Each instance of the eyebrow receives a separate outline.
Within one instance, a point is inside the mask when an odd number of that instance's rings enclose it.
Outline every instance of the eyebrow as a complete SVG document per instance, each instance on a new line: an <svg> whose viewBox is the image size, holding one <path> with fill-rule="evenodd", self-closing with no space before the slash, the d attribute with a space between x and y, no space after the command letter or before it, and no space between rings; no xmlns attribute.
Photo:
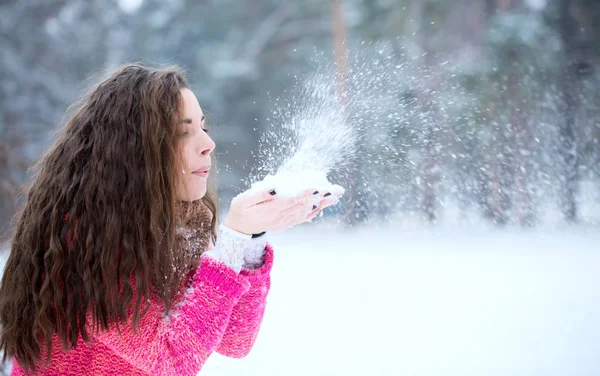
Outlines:
<svg viewBox="0 0 600 376"><path fill-rule="evenodd" d="M192 119L191 118L187 118L182 120L181 119L181 123L190 124L192 123ZM201 119L201 122L204 122L205 118L204 114Z"/></svg>

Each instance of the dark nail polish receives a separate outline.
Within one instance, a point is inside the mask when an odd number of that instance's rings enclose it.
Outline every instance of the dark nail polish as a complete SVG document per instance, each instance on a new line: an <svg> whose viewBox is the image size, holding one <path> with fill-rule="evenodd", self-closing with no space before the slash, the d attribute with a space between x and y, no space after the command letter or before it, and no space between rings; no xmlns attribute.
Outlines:
<svg viewBox="0 0 600 376"><path fill-rule="evenodd" d="M325 194L324 197L328 197L332 195L332 194L328 192L328 193Z"/></svg>
<svg viewBox="0 0 600 376"><path fill-rule="evenodd" d="M312 194L315 195L319 194L319 191L316 191Z"/></svg>
<svg viewBox="0 0 600 376"><path fill-rule="evenodd" d="M317 205L313 205L312 210L315 210L317 207Z"/></svg>
<svg viewBox="0 0 600 376"><path fill-rule="evenodd" d="M275 195L276 193L277 192L273 189L272 188L269 192L270 195Z"/></svg>

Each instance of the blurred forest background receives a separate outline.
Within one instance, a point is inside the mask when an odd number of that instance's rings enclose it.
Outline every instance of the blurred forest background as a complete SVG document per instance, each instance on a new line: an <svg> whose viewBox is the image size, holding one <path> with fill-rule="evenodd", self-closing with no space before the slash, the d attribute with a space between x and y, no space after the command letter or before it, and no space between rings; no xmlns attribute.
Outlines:
<svg viewBox="0 0 600 376"><path fill-rule="evenodd" d="M254 151L275 107L274 98L284 97L297 78L311 74L316 50L343 70L344 60L364 43L394 51L399 60L416 62L433 74L410 79L420 85L398 92L398 102L413 110L401 126L380 127L388 147L366 144L356 150L382 162L365 169L358 165L344 206L347 225L375 219L390 219L411 213L426 221L437 222L456 210L461 217L498 224L534 225L543 221L550 211L566 222L594 222L600 200L600 1L592 0L307 0L298 2L270 0L4 0L0 2L0 225L4 231L21 200L20 194L30 166L49 144L69 105L99 75L126 62L141 62L153 65L179 64L185 68L201 105L208 112L218 147L219 181L222 205L243 188L243 182L257 161ZM359 180L379 180L365 189Z"/></svg>

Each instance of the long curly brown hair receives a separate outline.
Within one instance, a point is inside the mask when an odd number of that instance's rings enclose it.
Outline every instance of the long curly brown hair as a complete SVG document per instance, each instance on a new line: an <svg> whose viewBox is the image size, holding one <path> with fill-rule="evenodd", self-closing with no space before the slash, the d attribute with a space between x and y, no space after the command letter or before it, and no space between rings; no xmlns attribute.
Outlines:
<svg viewBox="0 0 600 376"><path fill-rule="evenodd" d="M0 287L0 350L4 351L3 361L14 356L28 373L41 359L44 345L50 357L53 334L58 335L66 351L76 346L79 334L86 341L90 341L95 330L107 330L110 323L128 320L127 309L135 303L132 321L134 329L147 308L150 294L158 294L168 312L182 289L185 277L181 270L190 270L190 259L181 254L186 251L177 245L176 229L182 219L177 207L175 188L180 176L177 129L182 102L180 90L188 87L184 74L178 67L151 69L138 64L123 67L96 85L77 102L54 144L39 163L22 210L17 216L10 253ZM209 230L212 238L216 241L217 199L214 181L209 183L209 189L202 202L213 214ZM91 312L91 324L85 317Z"/></svg>

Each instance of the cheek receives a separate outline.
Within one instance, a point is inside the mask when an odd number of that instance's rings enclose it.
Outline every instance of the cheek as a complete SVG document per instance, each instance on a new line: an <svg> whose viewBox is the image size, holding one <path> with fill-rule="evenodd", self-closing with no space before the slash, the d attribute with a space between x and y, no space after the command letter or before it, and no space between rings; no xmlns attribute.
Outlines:
<svg viewBox="0 0 600 376"><path fill-rule="evenodd" d="M191 166L192 152L190 147L186 145L182 150L181 156L182 170L184 170L186 174L186 175L190 172L189 169Z"/></svg>

